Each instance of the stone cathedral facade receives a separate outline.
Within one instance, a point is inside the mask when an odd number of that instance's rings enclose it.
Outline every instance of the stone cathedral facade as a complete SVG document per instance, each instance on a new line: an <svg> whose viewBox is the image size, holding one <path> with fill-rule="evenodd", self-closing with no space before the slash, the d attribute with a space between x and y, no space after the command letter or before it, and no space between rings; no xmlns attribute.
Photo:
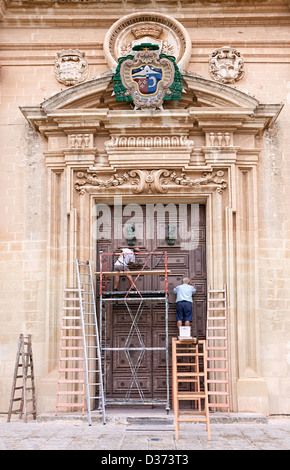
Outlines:
<svg viewBox="0 0 290 470"><path fill-rule="evenodd" d="M290 414L290 338L289 201L290 87L289 58L290 36L290 3L285 0L230 1L133 1L128 0L86 1L26 1L2 0L0 13L1 167L1 250L0 410L5 413L8 409L19 333L31 334L35 363L38 413L52 413L55 409L63 287L75 284L75 259L90 259L96 269L100 250L113 250L129 240L123 232L117 236L112 224L115 203L121 204L124 224L131 214L131 205L140 208L142 221L134 240L141 249L168 251L170 291L187 274L197 289L194 305L194 328L202 338L205 334L207 286L219 289L226 285L228 296L229 379L231 411L236 412L256 412L266 414ZM159 204L165 208L176 206L178 210L173 232L149 236L146 206ZM162 395L162 359L154 358L140 369L146 394ZM112 360L108 385L111 397L119 396L126 385L126 373L121 359L115 356ZM158 315L149 312L144 320L144 336L158 342ZM193 238L182 238L181 208L185 212L194 207ZM112 209L99 235L96 208L99 204ZM112 341L122 341L123 324L113 320L108 333ZM169 313L169 334L176 335L174 306Z"/></svg>

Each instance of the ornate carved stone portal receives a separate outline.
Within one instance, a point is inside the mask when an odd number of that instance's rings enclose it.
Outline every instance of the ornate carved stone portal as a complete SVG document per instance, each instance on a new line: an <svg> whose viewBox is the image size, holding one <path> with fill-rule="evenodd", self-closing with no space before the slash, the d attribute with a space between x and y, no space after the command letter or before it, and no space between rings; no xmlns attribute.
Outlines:
<svg viewBox="0 0 290 470"><path fill-rule="evenodd" d="M74 262L75 258L96 260L98 249L95 236L94 207L100 203L112 204L117 196L127 203L193 203L202 204L206 211L206 263L207 282L215 289L227 284L229 304L229 327L231 394L232 410L243 411L247 405L247 389L251 388L253 411L266 413L267 395L265 383L259 376L259 316L256 308L255 293L258 281L256 260L257 256L257 165L261 151L256 138L275 120L281 109L281 104L263 104L253 97L230 86L183 71L182 76L186 97L176 101L171 109L164 101L164 109L133 109L131 103L120 103L112 96L114 75L118 58L130 52L133 41L144 42L144 38L149 37L151 43L162 41L161 47L173 51L179 66L185 65L191 54L186 31L173 18L148 12L129 15L121 19L111 27L106 37L104 48L108 63L114 70L60 92L37 106L20 108L26 119L43 137L44 151L48 172L48 211L50 240L47 272L50 285L48 331L55 331L54 320L57 316L63 285L72 285L74 281ZM216 68L216 77L225 82L241 78L243 72L241 59L236 52L224 50L211 58ZM126 71L125 64L123 74L126 83L132 71L131 64ZM194 266L198 269L200 252L197 247ZM83 79L82 72L77 72L70 80ZM186 254L180 253L179 259L186 265ZM149 61L158 67L154 53ZM199 288L204 297L206 289ZM170 76L171 65L167 63Z"/></svg>

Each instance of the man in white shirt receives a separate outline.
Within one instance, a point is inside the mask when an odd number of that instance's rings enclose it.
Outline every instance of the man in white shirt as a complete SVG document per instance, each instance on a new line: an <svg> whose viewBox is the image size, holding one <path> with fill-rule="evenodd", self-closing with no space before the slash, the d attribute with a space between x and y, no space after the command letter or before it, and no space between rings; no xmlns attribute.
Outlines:
<svg viewBox="0 0 290 470"><path fill-rule="evenodd" d="M136 252L140 253L140 249L138 248L128 249L130 248L122 248L121 253L114 265L114 270L116 271L123 272L126 277L127 277L131 284L132 285L133 284L133 280L132 276L128 273L130 266L137 265L135 255ZM120 276L115 276L114 279L114 290L117 290Z"/></svg>
<svg viewBox="0 0 290 470"><path fill-rule="evenodd" d="M190 279L186 277L183 280L183 284L180 285L174 288L174 293L177 294L176 303L176 312L177 328L181 327L184 320L186 326L190 326L190 322L192 322L193 316L193 310L192 305L193 301L192 296L197 292L194 286L190 285Z"/></svg>

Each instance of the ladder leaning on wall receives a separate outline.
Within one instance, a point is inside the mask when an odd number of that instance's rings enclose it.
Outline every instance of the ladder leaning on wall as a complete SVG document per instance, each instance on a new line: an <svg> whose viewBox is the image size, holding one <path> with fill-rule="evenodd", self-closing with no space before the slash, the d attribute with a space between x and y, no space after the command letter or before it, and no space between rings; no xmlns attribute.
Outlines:
<svg viewBox="0 0 290 470"><path fill-rule="evenodd" d="M226 285L224 288L219 290L209 288L208 292L207 307L206 349L207 353L208 391L208 408L225 409L229 415L230 411L229 394L228 354L227 316L227 294Z"/></svg>
<svg viewBox="0 0 290 470"><path fill-rule="evenodd" d="M82 328L84 350L85 368L85 374L87 401L88 416L89 426L92 422L92 413L96 413L102 416L103 425L106 423L105 403L102 366L97 315L95 299L94 286L90 261L81 261L77 259L76 263L77 283L79 295L79 300Z"/></svg>
<svg viewBox="0 0 290 470"><path fill-rule="evenodd" d="M65 287L63 294L63 310L59 357L59 364L56 405L55 413L56 417L60 408L81 409L83 416L84 414L85 382L84 351L79 301L79 296L78 289Z"/></svg>
<svg viewBox="0 0 290 470"><path fill-rule="evenodd" d="M34 369L32 351L31 335L25 336L20 334L19 339L15 365L13 381L7 421L10 422L12 414L20 414L20 418L24 417L24 421L27 422L27 416L32 413L34 421L36 418L36 401L35 392ZM20 402L20 406L18 410L13 410L13 404L16 402ZM18 396L19 392L21 396Z"/></svg>

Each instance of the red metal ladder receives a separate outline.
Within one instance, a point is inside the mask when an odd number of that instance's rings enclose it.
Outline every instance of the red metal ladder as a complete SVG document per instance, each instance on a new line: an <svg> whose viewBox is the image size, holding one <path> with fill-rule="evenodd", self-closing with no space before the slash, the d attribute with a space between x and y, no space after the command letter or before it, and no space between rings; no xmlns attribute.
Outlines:
<svg viewBox="0 0 290 470"><path fill-rule="evenodd" d="M57 415L60 408L80 409L84 416L85 384L84 354L82 328L81 321L78 289L72 288L64 288L63 299L63 309L62 324L60 342L59 365L55 415Z"/></svg>
<svg viewBox="0 0 290 470"><path fill-rule="evenodd" d="M208 408L225 409L229 417L230 412L229 393L228 353L227 315L227 295L226 286L222 289L208 289L207 310L206 347L207 357L207 367L208 377L207 381L208 387Z"/></svg>

